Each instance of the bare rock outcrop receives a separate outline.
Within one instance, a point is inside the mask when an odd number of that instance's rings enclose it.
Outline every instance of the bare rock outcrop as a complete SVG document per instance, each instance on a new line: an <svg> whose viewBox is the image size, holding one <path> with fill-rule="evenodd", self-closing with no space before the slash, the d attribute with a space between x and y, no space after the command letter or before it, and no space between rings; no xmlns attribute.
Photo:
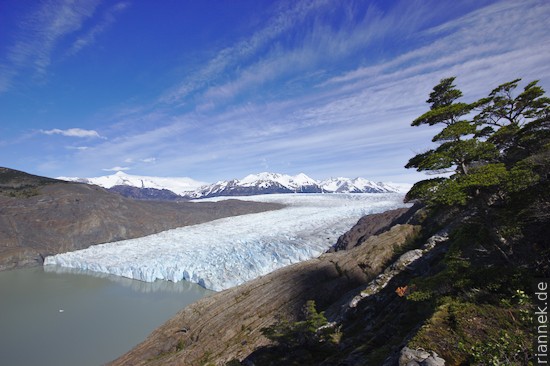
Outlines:
<svg viewBox="0 0 550 366"><path fill-rule="evenodd" d="M411 221L415 212L419 209L419 206L414 206L411 208L400 208L379 213L367 215L358 220L358 222L348 231L339 237L336 244L328 252L334 252L342 250L347 250L359 245L360 245L373 235L377 235L387 230L396 224L415 223Z"/></svg>
<svg viewBox="0 0 550 366"><path fill-rule="evenodd" d="M438 356L438 354L434 352L429 352L422 349L418 349L414 350L407 347L404 347L401 351L399 361L399 366L445 366L445 360Z"/></svg>

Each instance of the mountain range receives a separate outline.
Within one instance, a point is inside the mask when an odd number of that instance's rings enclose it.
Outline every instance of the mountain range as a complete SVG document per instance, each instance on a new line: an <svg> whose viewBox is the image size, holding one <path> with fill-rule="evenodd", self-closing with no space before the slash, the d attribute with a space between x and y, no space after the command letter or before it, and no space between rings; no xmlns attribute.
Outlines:
<svg viewBox="0 0 550 366"><path fill-rule="evenodd" d="M292 176L284 174L264 172L256 174L252 174L240 179L225 180L210 184L185 177L156 177L132 175L120 171L112 175L90 178L66 177L59 177L58 179L75 182L97 185L126 196L140 199L173 200L208 198L222 196L242 196L279 193L389 193L406 191L410 186L399 184L375 182L362 178L353 179L341 177L318 181L302 173Z"/></svg>

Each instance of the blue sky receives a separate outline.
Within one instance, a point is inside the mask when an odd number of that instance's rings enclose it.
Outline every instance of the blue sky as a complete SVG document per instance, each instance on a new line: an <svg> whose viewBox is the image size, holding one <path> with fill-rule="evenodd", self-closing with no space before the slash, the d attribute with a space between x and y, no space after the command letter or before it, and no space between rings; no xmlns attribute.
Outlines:
<svg viewBox="0 0 550 366"><path fill-rule="evenodd" d="M343 176L412 183L426 176L403 167L410 157L431 147L432 128L409 126L412 120L427 110L426 98L441 78L453 76L468 102L487 95L495 86L521 76L525 82L538 79L545 90L550 90L550 3L546 0L461 1L433 0L374 1L296 0L174 1L53 0L35 1L1 0L0 5L0 165L46 176L101 176L121 169L130 174L165 176L186 176L205 181L235 178L262 171L296 174L303 172L316 179Z"/></svg>

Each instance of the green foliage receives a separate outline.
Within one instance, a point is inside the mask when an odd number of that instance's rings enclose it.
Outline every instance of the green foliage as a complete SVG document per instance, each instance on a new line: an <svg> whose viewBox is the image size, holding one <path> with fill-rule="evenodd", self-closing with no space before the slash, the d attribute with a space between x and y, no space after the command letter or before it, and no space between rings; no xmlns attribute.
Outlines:
<svg viewBox="0 0 550 366"><path fill-rule="evenodd" d="M435 86L427 102L431 103L430 110L412 122L412 126L419 126L423 124L443 126L442 130L433 137L432 141L439 143L438 147L416 155L409 160L405 167L433 173L455 171L449 178L431 179L417 183L407 195L406 200L420 200L432 206L443 205L467 205L475 197L480 205L489 204L479 199L483 192L487 200L492 200L496 197L506 199L513 193L525 190L539 183L541 175L537 171L548 171L550 158L550 98L544 97L544 90L534 81L528 84L518 96L513 95L520 79L505 83L494 89L488 96L470 104L456 102L463 95L453 84L455 78L446 78ZM464 119L473 111L479 111L472 119Z"/></svg>
<svg viewBox="0 0 550 366"><path fill-rule="evenodd" d="M411 290L406 299L414 304L420 302L424 306L431 306L435 304L435 311L411 340L408 346L412 348L421 347L435 351L450 364L460 365L527 365L533 353L530 348L533 337L532 315L534 311L531 297L526 291L526 286L531 283L533 272L524 268L522 262L504 266L503 259L487 250L492 229L481 222L462 222L449 236L448 247L444 256L432 273L414 278L408 284ZM518 222L517 212L509 217L511 221ZM534 262L538 259L530 256L530 261Z"/></svg>
<svg viewBox="0 0 550 366"><path fill-rule="evenodd" d="M9 189L0 189L0 194L3 195L14 198L28 198L39 195L40 193L39 189L35 187L23 187L25 188Z"/></svg>
<svg viewBox="0 0 550 366"><path fill-rule="evenodd" d="M440 83L434 87L433 93L430 93L430 97L427 101L427 103L431 103L431 110L436 109L452 104L452 102L462 96L462 92L456 88L453 84L455 77L449 77L451 78L442 79Z"/></svg>
<svg viewBox="0 0 550 366"><path fill-rule="evenodd" d="M476 123L491 125L501 127L512 125L521 126L528 120L537 119L547 113L547 109L550 102L550 98L544 97L544 90L538 85L538 80L533 81L526 85L523 91L518 96L514 97L514 92L518 85L521 79L516 79L498 86L490 93L488 98L482 100L480 104L482 107L480 112L475 118Z"/></svg>
<svg viewBox="0 0 550 366"><path fill-rule="evenodd" d="M407 300L418 302L426 301L432 299L433 297L433 293L429 291L414 291L407 295Z"/></svg>
<svg viewBox="0 0 550 366"><path fill-rule="evenodd" d="M478 342L470 348L470 362L477 365L495 366L510 365L525 365L525 361L528 360L530 341L520 334L510 334L505 331L501 331L498 335L491 339Z"/></svg>
<svg viewBox="0 0 550 366"><path fill-rule="evenodd" d="M453 162L450 157L446 154L441 153L441 151L433 150L434 149L418 154L409 160L405 167L408 168L417 168L417 171L442 171L452 166Z"/></svg>
<svg viewBox="0 0 550 366"><path fill-rule="evenodd" d="M413 186L407 193L405 199L406 201L419 200L424 201L428 201L430 197L435 191L439 184L443 182L446 178L432 178L434 179L423 180L416 183Z"/></svg>
<svg viewBox="0 0 550 366"><path fill-rule="evenodd" d="M440 133L436 134L432 140L433 142L444 141L448 141L457 140L459 137L474 134L477 132L475 126L468 121L464 120L451 124L447 125Z"/></svg>
<svg viewBox="0 0 550 366"><path fill-rule="evenodd" d="M305 347L312 347L314 348L320 344L332 341L335 329L329 326L328 322L323 312L317 312L314 300L308 300L304 308L305 320L294 322L290 322L286 320L280 320L271 326L262 329L262 334L269 339L286 348Z"/></svg>
<svg viewBox="0 0 550 366"><path fill-rule="evenodd" d="M469 113L473 107L471 105L463 103L457 103L455 104L449 104L436 107L434 108L432 105L432 109L413 121L413 126L418 126L422 124L427 124L431 126L436 124L443 123L449 126L457 122L459 118Z"/></svg>
<svg viewBox="0 0 550 366"><path fill-rule="evenodd" d="M458 98L462 97L462 93L460 90L456 89L454 83L455 77L442 79L440 83L436 85L427 102L431 104L430 110L412 122L412 126L418 126L424 124L432 125L442 123L449 125L458 122L458 118L469 113L473 107L472 105L461 103L454 103Z"/></svg>
<svg viewBox="0 0 550 366"><path fill-rule="evenodd" d="M435 187L434 193L426 203L432 204L445 205L464 205L467 201L469 197L466 191L464 190L460 181L452 179L446 179L440 183L437 187Z"/></svg>
<svg viewBox="0 0 550 366"><path fill-rule="evenodd" d="M410 341L408 346L412 348L420 347L434 350L450 364L459 365L514 365L518 366L527 364L532 355L530 348L533 339L532 328L529 323L521 320L521 310L471 302L467 302L450 297L446 297L437 308L433 315Z"/></svg>
<svg viewBox="0 0 550 366"><path fill-rule="evenodd" d="M471 169L471 174L461 178L464 188L473 187L486 187L495 186L501 184L508 174L507 170L503 163L490 163L478 166Z"/></svg>
<svg viewBox="0 0 550 366"><path fill-rule="evenodd" d="M534 166L529 166L529 163L526 161L522 161L510 169L507 173L504 180L505 185L505 189L510 193L523 191L539 182L540 177L534 170Z"/></svg>

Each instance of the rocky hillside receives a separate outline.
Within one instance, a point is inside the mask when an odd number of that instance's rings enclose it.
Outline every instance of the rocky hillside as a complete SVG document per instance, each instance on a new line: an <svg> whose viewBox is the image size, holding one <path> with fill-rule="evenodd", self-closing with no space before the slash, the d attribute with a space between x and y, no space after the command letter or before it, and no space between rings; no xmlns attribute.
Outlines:
<svg viewBox="0 0 550 366"><path fill-rule="evenodd" d="M392 257L418 235L420 227L408 224L394 226L389 230L375 237L362 237L361 244L350 250L324 254L318 258L286 267L275 272L242 285L210 296L184 309L152 334L141 344L127 354L110 364L113 365L223 365L232 360L244 360L260 347L271 343L262 334L262 329L269 326L282 317L297 320L306 301L313 300L323 309L339 304L351 291L365 285L383 270Z"/></svg>
<svg viewBox="0 0 550 366"><path fill-rule="evenodd" d="M224 217L276 209L279 205L230 200L218 203L162 202L136 201L107 191L100 187L77 183L72 183L36 176L6 168L0 168L0 270L23 266L40 264L45 256L62 252L85 248L94 244L138 237L182 226L200 223Z"/></svg>

